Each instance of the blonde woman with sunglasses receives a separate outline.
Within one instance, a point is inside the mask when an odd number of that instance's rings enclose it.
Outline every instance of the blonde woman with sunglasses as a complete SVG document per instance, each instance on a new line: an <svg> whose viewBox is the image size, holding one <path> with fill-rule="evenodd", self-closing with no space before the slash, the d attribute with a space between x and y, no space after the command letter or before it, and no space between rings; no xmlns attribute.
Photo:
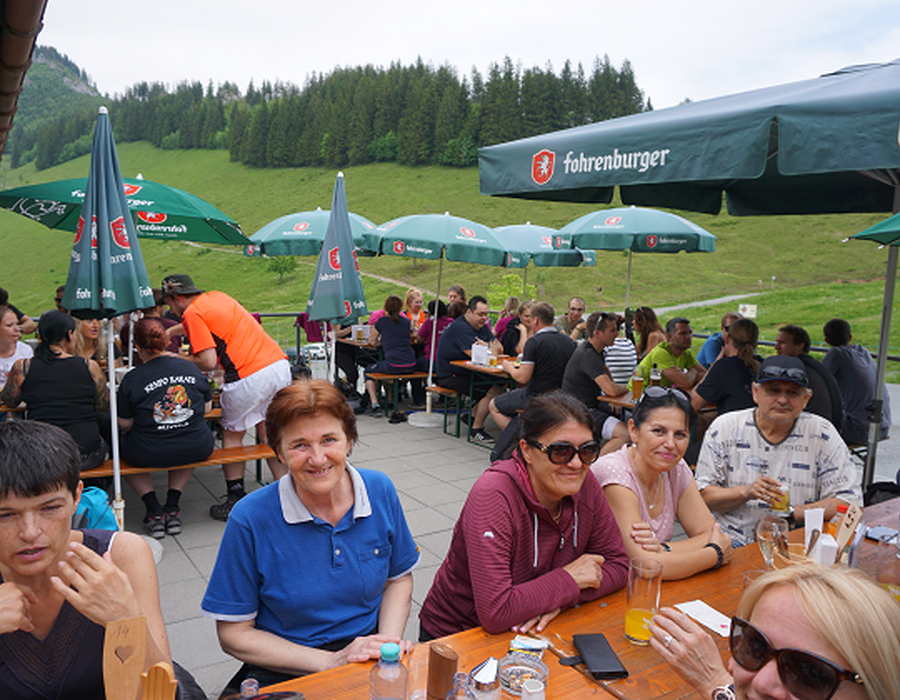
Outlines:
<svg viewBox="0 0 900 700"><path fill-rule="evenodd" d="M800 700L896 700L900 695L900 609L894 597L858 570L841 567L830 568L817 565L796 565L764 575L746 590L732 623L730 646L732 658L726 671L712 637L688 617L671 608L664 608L650 621L651 645L702 697L717 700L745 700L759 698L796 698Z"/></svg>

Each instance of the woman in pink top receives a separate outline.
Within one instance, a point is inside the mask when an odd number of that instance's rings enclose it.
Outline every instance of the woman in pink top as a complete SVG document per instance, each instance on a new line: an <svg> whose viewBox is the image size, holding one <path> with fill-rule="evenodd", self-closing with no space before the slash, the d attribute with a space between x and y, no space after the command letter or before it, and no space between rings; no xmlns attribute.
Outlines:
<svg viewBox="0 0 900 700"><path fill-rule="evenodd" d="M424 349L425 355L431 359L436 357L438 344L444 331L453 321L448 315L447 305L442 301L438 300L437 305L437 313L435 313L435 301L433 300L428 303L428 317L417 331L418 336L423 345ZM432 343L432 335L436 327L436 336Z"/></svg>
<svg viewBox="0 0 900 700"><path fill-rule="evenodd" d="M689 398L677 388L648 387L644 392L629 423L630 444L597 460L590 468L603 488L616 519L629 557L638 557L650 552L663 564L663 578L669 580L685 578L704 570L718 567L730 560L732 551L731 539L721 531L699 493L691 471L683 458L690 441L690 426L693 415ZM676 516L689 537L685 540L671 541Z"/></svg>

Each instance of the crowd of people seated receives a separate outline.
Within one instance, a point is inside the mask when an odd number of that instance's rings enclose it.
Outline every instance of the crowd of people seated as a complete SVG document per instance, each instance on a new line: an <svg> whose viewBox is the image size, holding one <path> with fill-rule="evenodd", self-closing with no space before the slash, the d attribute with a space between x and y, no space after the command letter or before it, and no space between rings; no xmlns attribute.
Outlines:
<svg viewBox="0 0 900 700"><path fill-rule="evenodd" d="M453 284L444 300L426 301L419 289L388 297L370 325L367 344L384 356L364 368L368 407L356 412L333 381L292 378L286 356L252 316L227 294L199 289L187 274L164 278L151 311L129 331L139 365L125 374L118 391L122 455L133 466L167 469L205 459L215 446L205 419L213 395L207 373L221 367L223 447L237 446L251 427L276 455L269 463L274 482L246 496L242 464L225 466L226 497L210 508L210 517L228 522L201 608L215 623L221 647L243 664L231 687L248 677L266 684L378 657L380 645L392 640L408 651L413 642L403 640L419 556L394 485L385 474L348 462L358 436L357 413L381 416L375 375L429 372L437 385L469 396L469 371L452 362L468 358L474 344L506 357L499 366L519 387L510 392L498 381L473 391L467 424L474 442L496 442L485 426L488 416L501 431L492 462L468 493L446 554L419 613L420 642L482 625L489 633L544 631L561 611L619 590L626 584L629 559L647 554L662 563L664 579L681 579L728 564L735 548L753 542L755 522L787 493L798 526L811 506L824 508L827 522L842 502L861 501L860 473L846 445L865 440L875 386L871 355L852 341L849 322L832 318L822 331L832 349L820 364L810 357L810 334L795 324L780 328L774 357L760 358L756 322L730 312L696 355L690 319L677 315L662 323L648 306L626 315L591 310L575 296L561 315L547 302L509 298L493 325L487 299ZM59 624L85 631L85 644L46 653L69 687L57 695L89 693L97 687L103 626L138 613L147 618L149 662L170 659L152 559L145 544L126 533L71 529L72 514L82 492L80 473L106 460L109 442L101 428L110 397L100 365L123 360L107 356L99 320L75 320L62 309L43 313L36 326L41 340L34 352L20 341L27 317L8 304L0 308L0 399L7 406L27 405L26 419L0 422L0 685L4 697L24 698L36 672L9 650L51 640ZM761 578L745 592L731 636L732 664L726 669L707 634L682 613L665 608L651 621L651 646L706 698L723 689L740 699L776 691L810 699L896 697L900 613L887 594L856 572L797 566ZM129 475L128 482L145 504L144 528L154 538L181 534L179 500L192 470L172 469L164 504L157 497L149 474ZM344 354L337 364L355 390L359 381L357 356ZM630 397L636 377L644 383L640 397L626 411L601 399ZM413 405L424 404L424 384L412 382ZM182 333L190 349L185 355L170 351ZM303 576L282 575L302 558ZM349 336L350 323L333 328L337 336ZM158 318L163 303L175 318Z"/></svg>

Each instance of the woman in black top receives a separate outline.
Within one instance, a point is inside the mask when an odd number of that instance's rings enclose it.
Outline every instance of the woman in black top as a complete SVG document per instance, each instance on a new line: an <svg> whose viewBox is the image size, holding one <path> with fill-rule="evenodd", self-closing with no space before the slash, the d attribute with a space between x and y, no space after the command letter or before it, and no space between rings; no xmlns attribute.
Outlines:
<svg viewBox="0 0 900 700"><path fill-rule="evenodd" d="M127 462L139 466L162 468L205 460L214 449L214 436L207 426L204 415L211 405L212 393L206 376L192 363L166 351L168 340L164 326L159 318L143 318L134 327L134 343L143 363L125 375L118 392L119 401L118 424L122 431L122 455ZM144 523L146 532L156 539L181 533L180 496L194 469L179 469L168 471L168 490L165 506L161 505L154 490L150 474L127 475L125 479L146 504Z"/></svg>
<svg viewBox="0 0 900 700"><path fill-rule="evenodd" d="M16 406L23 400L27 406L27 418L44 422L60 427L71 435L79 447L82 471L97 467L107 458L108 446L101 436L95 414L108 410L109 400L106 380L97 362L74 355L76 322L71 316L59 311L48 311L41 316L38 327L41 340L33 358L18 360L10 371L7 382L0 395L0 399L7 406Z"/></svg>

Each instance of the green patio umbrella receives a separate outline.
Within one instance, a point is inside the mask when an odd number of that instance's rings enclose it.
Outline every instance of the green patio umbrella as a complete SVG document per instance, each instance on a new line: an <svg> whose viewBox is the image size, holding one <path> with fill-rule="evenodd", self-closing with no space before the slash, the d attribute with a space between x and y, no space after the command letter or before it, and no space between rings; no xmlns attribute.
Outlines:
<svg viewBox="0 0 900 700"><path fill-rule="evenodd" d="M62 305L77 318L101 317L106 319L153 305L154 298L125 196L112 132L106 108L101 106L93 136L89 175L79 215ZM123 529L124 503L121 493L116 391L110 390L111 436L115 494L114 509L119 528ZM114 333L108 332L109 386L115 388Z"/></svg>
<svg viewBox="0 0 900 700"><path fill-rule="evenodd" d="M404 216L381 225L375 231L365 235L365 247L376 253L428 259L440 261L437 284L438 294L441 287L443 260L509 267L526 267L529 257L523 250L512 248L499 239L488 226L463 218L454 216L445 211L445 215L425 214ZM432 395L428 392L425 416L409 422L419 427L433 427L439 423L431 419ZM437 333L433 333L428 383L432 383L433 371L434 345Z"/></svg>
<svg viewBox="0 0 900 700"><path fill-rule="evenodd" d="M488 195L569 201L609 203L618 185L623 203L715 213L720 211L724 194L733 215L893 211L900 186L900 149L897 112L900 101L900 58L888 63L853 66L811 79L619 118L479 149L480 192Z"/></svg>
<svg viewBox="0 0 900 700"><path fill-rule="evenodd" d="M285 255L300 256L319 255L330 220L330 211L319 208L314 211L308 211L285 215L268 223L253 234L250 238L251 243L245 246L245 256L278 256ZM359 255L373 255L368 251L361 249L364 234L375 229L375 224L364 217L349 212L349 223L353 241Z"/></svg>
<svg viewBox="0 0 900 700"><path fill-rule="evenodd" d="M351 231L351 225L347 206L343 172L339 172L336 179L331 210L307 304L306 310L311 320L343 324L352 323L368 312ZM330 377L335 373L335 352L336 336L332 334L331 342Z"/></svg>
<svg viewBox="0 0 900 700"><path fill-rule="evenodd" d="M570 238L574 246L593 250L628 251L628 265L625 307L629 307L630 295L630 281L633 252L659 253L698 252L714 252L716 237L687 219L674 214L654 209L635 207L627 207L596 211L585 215L560 228L560 235Z"/></svg>
<svg viewBox="0 0 900 700"><path fill-rule="evenodd" d="M808 80L653 111L480 149L479 170L482 194L537 199L609 203L618 185L623 203L719 213L724 196L732 215L841 213L848 212L900 212L900 138L898 134L898 105L900 101L900 58L886 63L851 66ZM863 485L870 484L874 471L877 441L870 439ZM874 435L881 416L882 394L877 393L870 435ZM888 345L878 346L878 376L884 378ZM889 248L888 280L897 266L898 246ZM881 325L889 326L888 305Z"/></svg>
<svg viewBox="0 0 900 700"><path fill-rule="evenodd" d="M185 191L149 180L125 178L121 182L128 209L132 213L137 237L239 245L248 243L238 224L209 203ZM43 224L49 228L76 231L79 214L86 192L87 181L84 177L21 187L0 191L0 206Z"/></svg>
<svg viewBox="0 0 900 700"><path fill-rule="evenodd" d="M536 267L571 267L596 265L596 255L594 251L575 248L572 245L571 237L561 236L557 230L548 227L533 225L529 222L525 224L517 224L493 228L495 235L510 246L524 251ZM528 266L523 268L523 298L526 294Z"/></svg>

